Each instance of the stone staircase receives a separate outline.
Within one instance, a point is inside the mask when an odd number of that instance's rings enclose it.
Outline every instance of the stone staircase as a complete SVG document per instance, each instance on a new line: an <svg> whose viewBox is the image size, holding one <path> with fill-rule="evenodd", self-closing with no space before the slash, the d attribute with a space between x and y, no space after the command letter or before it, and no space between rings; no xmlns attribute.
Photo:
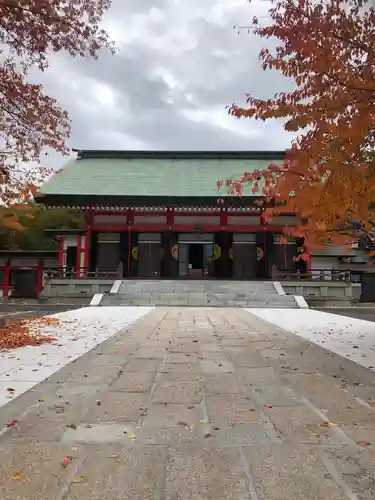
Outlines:
<svg viewBox="0 0 375 500"><path fill-rule="evenodd" d="M200 280L183 281L173 280L123 280L117 293L106 293L100 302L100 306L130 305L137 306L178 306L223 307L286 308L298 308L297 303L292 295L278 295L272 282L246 281L226 281L214 280L210 281Z"/></svg>

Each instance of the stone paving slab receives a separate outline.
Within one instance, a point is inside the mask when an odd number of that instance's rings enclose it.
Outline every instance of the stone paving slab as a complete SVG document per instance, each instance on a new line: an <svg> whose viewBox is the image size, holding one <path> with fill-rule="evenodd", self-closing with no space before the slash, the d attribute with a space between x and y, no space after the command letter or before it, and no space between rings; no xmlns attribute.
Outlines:
<svg viewBox="0 0 375 500"><path fill-rule="evenodd" d="M140 393L108 391L103 394L101 398L92 402L84 419L85 423L89 424L95 422L95 423L104 422L141 422L143 410L142 409L147 407L149 399L148 394ZM101 405L97 405L99 401Z"/></svg>
<svg viewBox="0 0 375 500"><path fill-rule="evenodd" d="M152 372L132 372L125 369L120 375L118 379L113 382L110 386L110 391L142 392L149 392L154 382L155 378L155 374Z"/></svg>
<svg viewBox="0 0 375 500"><path fill-rule="evenodd" d="M124 449L111 446L107 448L104 454L102 448L94 449L90 448L79 470L79 481L71 485L65 497L68 500L131 500L135 499L152 500L161 496L157 493L162 491L164 480L165 451L154 447L134 449Z"/></svg>
<svg viewBox="0 0 375 500"><path fill-rule="evenodd" d="M203 386L207 394L230 394L235 393L248 394L249 388L238 379L235 374L223 373L221 374L209 374L204 376L203 381Z"/></svg>
<svg viewBox="0 0 375 500"><path fill-rule="evenodd" d="M0 500L117 500L122 499L191 500L373 500L375 496L375 374L239 309L201 308L159 308L1 409L0 452Z"/></svg>
<svg viewBox="0 0 375 500"><path fill-rule="evenodd" d="M29 408L29 410L20 420L17 424L10 427L6 433L7 438L14 442L18 441L45 442L58 442L68 426L77 426L84 417L87 411L91 397L87 398L83 397L81 401L71 405L69 401L55 399L49 403L43 402L34 406Z"/></svg>
<svg viewBox="0 0 375 500"><path fill-rule="evenodd" d="M166 405L152 404L147 410L147 414L144 419L142 428L137 430L137 442L141 442L147 444L176 446L178 445L182 446L193 441L199 441L204 437L205 427L202 423L204 416L199 405Z"/></svg>
<svg viewBox="0 0 375 500"><path fill-rule="evenodd" d="M40 442L13 442L9 440L0 444L1 459L0 464L0 499L5 500L36 500L61 498L61 494L72 481L72 467L66 467L62 466L63 461L66 456L78 457L79 453L77 449L73 450L71 446L60 443Z"/></svg>
<svg viewBox="0 0 375 500"><path fill-rule="evenodd" d="M155 373L160 367L162 363L162 360L158 358L154 358L152 359L131 359L126 366L128 371L144 373L142 372L150 372Z"/></svg>
<svg viewBox="0 0 375 500"><path fill-rule="evenodd" d="M202 396L199 382L173 382L163 382L157 383L152 396L152 402L164 404L172 404L176 405L181 404L197 404L202 400Z"/></svg>
<svg viewBox="0 0 375 500"><path fill-rule="evenodd" d="M228 449L223 450L187 449L171 450L166 467L166 473L165 496L166 500L183 500L204 498L208 500L226 499L231 500L248 500L248 479L244 470L239 450Z"/></svg>
<svg viewBox="0 0 375 500"><path fill-rule="evenodd" d="M269 385L265 385L261 386L255 386L251 387L249 394L251 399L255 401L259 405L270 405L274 407L282 406L291 407L304 405L302 399L298 397L292 389L288 387L280 385L275 386Z"/></svg>
<svg viewBox="0 0 375 500"><path fill-rule="evenodd" d="M271 500L300 499L318 500L322 499L339 500L347 500L345 493L330 475L323 464L319 459L319 451L306 447L293 447L281 445L283 446L259 446L255 454L253 449L245 448L243 451L245 458L248 462L252 477L254 482L253 486L258 500Z"/></svg>
<svg viewBox="0 0 375 500"><path fill-rule="evenodd" d="M362 500L373 500L375 497L375 478L373 472L375 468L375 454L372 448L361 449L360 452L354 453L352 450L345 448L325 449L325 457L326 461L332 470L337 470L340 475L344 477L346 483L355 496L354 498L358 498Z"/></svg>

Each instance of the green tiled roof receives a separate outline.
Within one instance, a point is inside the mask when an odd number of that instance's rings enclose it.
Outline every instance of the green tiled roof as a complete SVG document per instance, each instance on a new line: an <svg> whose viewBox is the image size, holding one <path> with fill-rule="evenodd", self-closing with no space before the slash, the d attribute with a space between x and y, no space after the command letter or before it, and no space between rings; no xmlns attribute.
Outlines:
<svg viewBox="0 0 375 500"><path fill-rule="evenodd" d="M234 152L230 159L231 153L218 153L217 157L202 153L202 159L197 152L194 159L191 154L173 156L167 153L165 158L160 154L148 157L123 154L123 157L100 155L96 157L92 152L86 157L83 152L82 158L70 160L62 170L46 182L40 189L41 195L126 196L140 196L213 197L218 196L217 181L230 179L239 180L244 173L266 168L270 163L281 163L280 155L284 153L275 153L275 159L270 159L271 153L267 152L262 160L260 152L247 154ZM243 195L254 196L250 188ZM226 190L222 189L219 196L227 196Z"/></svg>

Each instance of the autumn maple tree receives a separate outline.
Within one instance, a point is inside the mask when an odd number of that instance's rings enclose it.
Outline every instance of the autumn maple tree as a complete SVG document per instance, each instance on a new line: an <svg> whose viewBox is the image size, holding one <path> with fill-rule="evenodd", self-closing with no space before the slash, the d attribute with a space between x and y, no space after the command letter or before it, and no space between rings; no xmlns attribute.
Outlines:
<svg viewBox="0 0 375 500"><path fill-rule="evenodd" d="M29 82L29 70L34 67L44 72L48 67L51 54L63 52L73 57L77 56L97 58L102 48L115 50L106 32L100 28L100 21L104 12L111 6L111 0L0 0L0 205L5 206L21 203L30 197L36 185L50 172L41 166L40 157L45 150L52 149L63 154L68 154L66 143L70 133L70 122L67 114L54 98L45 94L42 85ZM7 211L12 225L16 223L15 216L11 217Z"/></svg>
<svg viewBox="0 0 375 500"><path fill-rule="evenodd" d="M242 195L247 188L264 194L264 201L274 205L264 213L268 217L281 212L297 214L302 219L298 228L285 228L288 232L307 237L311 246L321 246L328 242L344 244L372 229L372 205L375 201L375 67L375 5L365 0L271 0L268 22L254 17L250 26L241 27L265 39L277 40L275 49L265 48L259 53L263 70L277 70L294 82L294 90L279 93L268 99L261 99L249 92L244 107L233 104L228 111L237 118L253 118L261 120L283 119L285 131L296 133L293 146L282 164L272 165L263 170L244 174L241 180L222 180L231 193Z"/></svg>

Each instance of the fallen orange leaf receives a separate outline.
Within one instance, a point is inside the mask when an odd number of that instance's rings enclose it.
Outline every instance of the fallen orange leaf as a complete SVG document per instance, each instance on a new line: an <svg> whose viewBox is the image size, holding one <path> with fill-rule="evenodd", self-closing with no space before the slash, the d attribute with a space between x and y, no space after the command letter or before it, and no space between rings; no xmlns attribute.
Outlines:
<svg viewBox="0 0 375 500"><path fill-rule="evenodd" d="M13 419L11 421L10 419L7 423L7 427L10 427L14 425L19 422L19 420Z"/></svg>
<svg viewBox="0 0 375 500"><path fill-rule="evenodd" d="M81 476L77 476L73 478L72 483L82 483L86 480Z"/></svg>
<svg viewBox="0 0 375 500"><path fill-rule="evenodd" d="M12 320L4 327L0 328L0 350L7 350L27 346L38 346L47 343L55 342L58 339L43 335L42 328L46 326L56 326L62 322L57 318L45 316L47 317L28 317L21 320ZM9 392L13 392L15 390L8 390Z"/></svg>
<svg viewBox="0 0 375 500"><path fill-rule="evenodd" d="M12 477L11 479L14 480L20 480L24 478L24 474L19 472L17 473L15 473Z"/></svg>
<svg viewBox="0 0 375 500"><path fill-rule="evenodd" d="M71 456L66 456L63 461L62 464L63 467L67 467L69 464L73 459L73 457Z"/></svg>
<svg viewBox="0 0 375 500"><path fill-rule="evenodd" d="M320 424L320 425L324 427L333 428L331 427L336 427L339 425L329 421L325 421Z"/></svg>

